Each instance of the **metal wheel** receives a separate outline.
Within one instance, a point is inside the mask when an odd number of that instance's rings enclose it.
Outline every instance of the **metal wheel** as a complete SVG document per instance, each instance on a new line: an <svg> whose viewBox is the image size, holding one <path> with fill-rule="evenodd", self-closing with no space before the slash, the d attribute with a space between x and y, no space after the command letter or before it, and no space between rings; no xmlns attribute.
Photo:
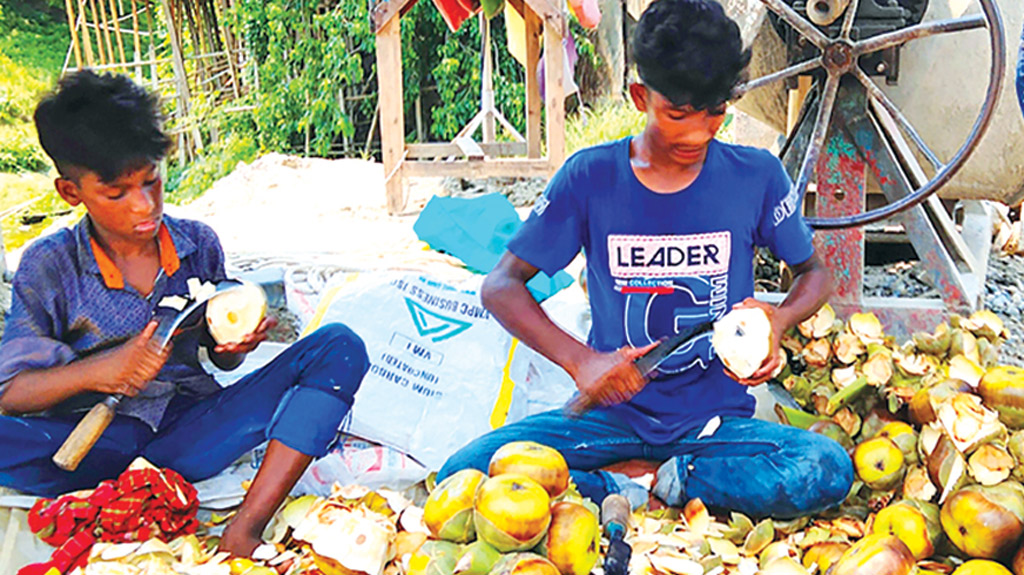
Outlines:
<svg viewBox="0 0 1024 575"><path fill-rule="evenodd" d="M1005 62L1005 41L1001 17L993 0L979 0L983 14L926 22L855 41L850 38L859 2L873 0L849 0L837 38L831 38L782 0L760 0L775 14L821 52L818 56L748 82L740 87L741 94L797 75L805 75L820 69L825 73L824 86L820 88L814 127L793 188L802 198L810 181L831 122L841 78L850 74L864 86L876 113L885 113L914 145L935 171L933 176L910 194L879 208L856 215L833 218L808 218L808 224L817 229L847 228L875 222L921 203L953 177L979 143L991 120L1002 87ZM989 37L991 58L986 96L970 133L951 160L944 163L931 150L895 104L859 66L859 57L930 36L973 30L986 27Z"/></svg>

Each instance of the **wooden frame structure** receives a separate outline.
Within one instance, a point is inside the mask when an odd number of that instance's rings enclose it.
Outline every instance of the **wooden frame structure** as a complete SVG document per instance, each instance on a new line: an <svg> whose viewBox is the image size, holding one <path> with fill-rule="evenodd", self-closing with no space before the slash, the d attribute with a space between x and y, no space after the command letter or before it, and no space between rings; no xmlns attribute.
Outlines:
<svg viewBox="0 0 1024 575"><path fill-rule="evenodd" d="M372 10L376 39L380 131L388 212L394 215L405 209L404 179L408 177L425 176L448 176L474 178L551 176L565 160L565 115L563 39L568 32L564 15L550 0L509 0L510 5L523 16L525 27L526 64L525 68L526 130L525 142L494 142L493 91L491 87L489 47L485 26L480 33L484 37L482 111L452 143L422 143L406 144L403 99L400 18L417 0L379 0ZM545 118L547 156L542 153L542 105L537 75L542 35L545 55L545 95L543 107ZM479 125L483 128L483 141L478 143L469 138ZM444 161L437 160L452 157L461 158Z"/></svg>

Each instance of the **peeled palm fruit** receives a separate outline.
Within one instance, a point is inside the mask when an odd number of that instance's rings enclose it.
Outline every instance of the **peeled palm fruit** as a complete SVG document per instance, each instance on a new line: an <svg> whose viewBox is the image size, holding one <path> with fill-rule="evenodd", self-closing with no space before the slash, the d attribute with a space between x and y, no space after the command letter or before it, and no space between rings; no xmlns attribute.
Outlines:
<svg viewBox="0 0 1024 575"><path fill-rule="evenodd" d="M443 480L430 494L424 506L424 522L432 535L438 538L459 543L464 543L474 540L475 530L473 518L473 503L477 490L487 477L481 471L474 469L463 469Z"/></svg>
<svg viewBox="0 0 1024 575"><path fill-rule="evenodd" d="M206 306L206 320L211 335L218 345L222 345L241 342L245 336L254 332L265 317L267 309L267 300L264 291L258 285L247 282L243 282L238 286L217 294L210 298Z"/></svg>
<svg viewBox="0 0 1024 575"><path fill-rule="evenodd" d="M512 473L526 475L542 486L552 499L558 498L567 490L569 483L569 469L563 456L555 449L538 443L527 441L515 441L507 444L498 449L491 458L488 469L488 474L493 477L501 474Z"/></svg>
<svg viewBox="0 0 1024 575"><path fill-rule="evenodd" d="M770 353L772 328L771 323L766 313L761 308L740 308L732 310L715 323L712 344L716 352L727 368L740 378L746 378L753 374L764 362Z"/></svg>
<svg viewBox="0 0 1024 575"><path fill-rule="evenodd" d="M547 532L551 521L550 498L544 488L531 478L518 474L504 474L487 479L480 487L476 494L474 506L474 523L478 538L488 543L502 553L532 549Z"/></svg>

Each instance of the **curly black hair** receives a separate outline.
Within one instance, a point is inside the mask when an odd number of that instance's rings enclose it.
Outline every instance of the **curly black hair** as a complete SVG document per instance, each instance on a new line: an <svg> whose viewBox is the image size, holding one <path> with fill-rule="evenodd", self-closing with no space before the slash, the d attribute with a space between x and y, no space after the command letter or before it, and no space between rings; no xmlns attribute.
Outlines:
<svg viewBox="0 0 1024 575"><path fill-rule="evenodd" d="M722 6L713 0L656 0L644 12L633 34L632 51L638 74L642 82L665 97L678 107L689 105L698 110L717 108L734 97L736 88L743 80L750 57L750 50L743 47L738 25L726 15Z"/></svg>
<svg viewBox="0 0 1024 575"><path fill-rule="evenodd" d="M171 147L171 139L163 130L158 98L135 83L127 76L107 73L100 75L87 69L64 76L59 83L56 91L45 97L35 109L34 119L40 143L63 177L77 179L77 170L85 169L96 173L102 181L111 182L127 172L163 158Z"/></svg>

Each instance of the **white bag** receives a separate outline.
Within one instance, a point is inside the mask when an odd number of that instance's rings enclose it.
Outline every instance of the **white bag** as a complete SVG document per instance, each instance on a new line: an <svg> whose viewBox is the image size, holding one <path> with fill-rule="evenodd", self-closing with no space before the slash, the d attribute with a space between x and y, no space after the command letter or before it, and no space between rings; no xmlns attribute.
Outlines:
<svg viewBox="0 0 1024 575"><path fill-rule="evenodd" d="M438 469L450 455L480 435L527 414L527 400L512 378L510 345L513 339L483 307L478 294L479 277L469 289L459 289L418 274L400 273L351 275L326 288L306 333L332 322L341 322L356 332L366 344L371 366L355 398L347 433L395 448L410 455L430 469Z"/></svg>

